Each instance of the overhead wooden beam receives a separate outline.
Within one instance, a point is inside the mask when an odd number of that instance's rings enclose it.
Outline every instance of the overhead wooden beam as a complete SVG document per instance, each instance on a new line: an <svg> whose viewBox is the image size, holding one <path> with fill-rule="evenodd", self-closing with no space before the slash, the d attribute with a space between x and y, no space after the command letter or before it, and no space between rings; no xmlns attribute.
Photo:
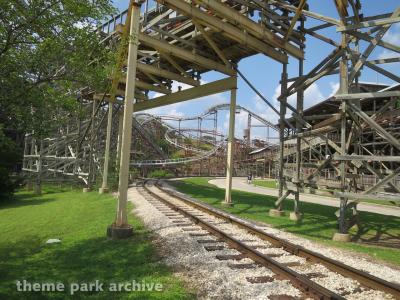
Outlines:
<svg viewBox="0 0 400 300"><path fill-rule="evenodd" d="M141 102L134 104L134 112L136 112L163 106L181 102L223 92L231 89L236 87L236 77L230 77L228 78L219 80L196 87L191 88L177 92L173 93L169 95L158 97L148 101Z"/></svg>
<svg viewBox="0 0 400 300"><path fill-rule="evenodd" d="M200 82L191 78L185 77L173 72L151 65L140 63L138 63L137 67L139 71L140 71L157 76L166 78L171 80L175 80L184 83L188 84L192 86L199 86Z"/></svg>
<svg viewBox="0 0 400 300"><path fill-rule="evenodd" d="M238 28L226 22L224 22L220 19L206 13L198 8L183 1L171 0L156 0L159 2L167 5L187 16L195 19L199 22L221 33L229 38L258 52L266 55L282 63L287 63L288 60L287 55L278 51L269 45Z"/></svg>
<svg viewBox="0 0 400 300"><path fill-rule="evenodd" d="M358 38L362 40L370 42L374 40L374 37L371 36L365 33L353 30L350 30L347 32L346 33ZM394 52L400 53L400 46L395 45L391 43L387 42L383 40L379 40L381 41L378 41L378 45L385 48L389 50L396 51Z"/></svg>
<svg viewBox="0 0 400 300"><path fill-rule="evenodd" d="M364 62L365 66L366 66L387 77L399 83L400 83L400 77L378 66L367 61Z"/></svg>
<svg viewBox="0 0 400 300"><path fill-rule="evenodd" d="M306 10L302 10L302 14L309 17L326 22L327 23L340 26L341 24L339 20L310 11ZM278 7L284 8L290 11L295 12L296 12L297 8L296 6L286 4L279 1L273 0L269 0L268 3L274 5ZM261 5L265 5L264 1L258 0L253 0Z"/></svg>
<svg viewBox="0 0 400 300"><path fill-rule="evenodd" d="M297 58L304 58L304 53L300 49L287 42L287 39L284 39L268 30L264 27L245 16L229 6L224 4L218 0L197 0L213 10L219 15L227 19L232 22L241 26L256 37L274 47L278 47ZM297 18L300 16L298 14Z"/></svg>
<svg viewBox="0 0 400 300"><path fill-rule="evenodd" d="M296 23L301 15L301 13L306 3L306 0L300 0L300 2L297 9L294 17L292 18L289 29L287 31L284 37L284 41L287 42L293 30Z"/></svg>
<svg viewBox="0 0 400 300"><path fill-rule="evenodd" d="M236 73L233 69L209 59L176 46L172 45L167 42L156 39L140 32L139 37L140 42L146 45L158 50L193 63L198 65L206 69L218 71L225 74L229 75L233 75Z"/></svg>
<svg viewBox="0 0 400 300"><path fill-rule="evenodd" d="M343 94L336 94L334 97L337 99L343 99L354 100L358 99L375 98L379 98L396 97L400 97L400 91L384 91L382 92L371 92L363 93Z"/></svg>
<svg viewBox="0 0 400 300"><path fill-rule="evenodd" d="M400 57L394 57L392 58L387 58L372 60L368 61L369 64L384 64L389 63L400 62Z"/></svg>
<svg viewBox="0 0 400 300"><path fill-rule="evenodd" d="M362 22L358 22L360 23L350 25L342 26L337 27L336 31L339 32L345 31L358 29L376 26L379 26L391 24L395 23L400 22L400 17L392 17L388 18L385 18L385 19Z"/></svg>
<svg viewBox="0 0 400 300"><path fill-rule="evenodd" d="M165 94L170 94L171 92L172 91L164 87L153 85L151 84L137 79L136 82L136 86L141 89L154 91L157 92ZM126 78L124 77L120 79L120 83L126 84Z"/></svg>
<svg viewBox="0 0 400 300"><path fill-rule="evenodd" d="M192 22L194 23L196 27L201 33L206 40L207 42L214 51L218 56L225 64L226 65L230 65L230 63L227 59L224 54L219 48L213 40L211 36L205 29L202 25L198 23L193 20Z"/></svg>

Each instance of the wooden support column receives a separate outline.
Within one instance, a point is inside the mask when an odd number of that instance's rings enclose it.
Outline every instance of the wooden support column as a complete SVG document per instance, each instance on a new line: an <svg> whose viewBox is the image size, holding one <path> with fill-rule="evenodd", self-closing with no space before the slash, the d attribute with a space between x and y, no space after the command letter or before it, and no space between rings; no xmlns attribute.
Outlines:
<svg viewBox="0 0 400 300"><path fill-rule="evenodd" d="M333 239L339 241L349 241L351 237L347 234L346 221L346 210L347 202L348 198L342 196L340 197L339 220L339 232L334 235ZM348 63L345 51L341 58L340 65L340 94L347 94L349 89L348 88ZM346 155L347 151L346 146L346 125L347 121L346 110L347 109L345 100L342 100L341 105L342 116L341 121L341 151L342 155ZM346 179L346 161L342 161L340 164L340 176L341 192L345 193L347 188ZM344 49L347 45L347 38L346 34L342 34L342 46Z"/></svg>
<svg viewBox="0 0 400 300"><path fill-rule="evenodd" d="M284 144L285 138L284 134L285 128L285 121L287 97L287 78L288 80L287 71L287 64L285 63L281 66L283 66L281 78L281 87L280 108L279 131L279 172L278 176L279 180L279 198L281 199L283 195L283 190L285 182L284 177ZM282 216L284 213L282 209L282 202L285 197L283 197L282 201L278 204L276 209L271 209L269 213L272 216Z"/></svg>
<svg viewBox="0 0 400 300"><path fill-rule="evenodd" d="M130 33L127 66L127 72L125 96L124 111L123 128L120 165L117 213L115 223L108 227L107 232L108 236L116 238L125 238L131 236L133 231L132 226L128 225L127 220L127 197L128 187L131 144L132 126L132 118L133 110L136 79L136 74L138 47L139 39L138 41L139 30L140 8L142 1L136 1L132 3L132 9L130 25Z"/></svg>
<svg viewBox="0 0 400 300"><path fill-rule="evenodd" d="M231 91L230 108L229 127L229 131L227 149L227 154L226 177L226 182L225 199L222 203L225 205L232 205L231 193L232 187L232 179L233 171L234 157L235 125L236 101L237 88L232 88Z"/></svg>
<svg viewBox="0 0 400 300"><path fill-rule="evenodd" d="M115 165L116 170L119 170L120 159L121 155L122 137L123 129L123 122L124 112L121 110L118 115L118 120L119 118L118 125L118 138L116 156L116 167Z"/></svg>
<svg viewBox="0 0 400 300"><path fill-rule="evenodd" d="M37 176L34 189L34 193L37 195L41 195L42 191L42 160L44 144L43 143L43 139L40 139L40 143L39 147L37 163Z"/></svg>
<svg viewBox="0 0 400 300"><path fill-rule="evenodd" d="M296 189L294 205L294 212L289 217L294 220L298 220L302 217L299 211L299 205L301 185L301 162L302 158L301 143L301 138L297 136L296 141L296 175L293 181L296 185ZM303 118L304 98L304 89L301 88L297 93L297 107L296 107L299 117ZM304 68L304 59L299 59L299 77L303 76ZM297 119L296 124L296 130L299 134L302 130L302 125ZM300 50L304 50L305 46L304 47L304 40ZM304 22L302 19L301 24L302 29L304 26Z"/></svg>
<svg viewBox="0 0 400 300"><path fill-rule="evenodd" d="M103 173L102 185L100 189L99 188L99 193L107 193L108 191L108 173L109 167L110 149L111 133L112 127L113 107L113 103L109 101L108 106L108 110L106 136L106 141L104 158Z"/></svg>
<svg viewBox="0 0 400 300"><path fill-rule="evenodd" d="M95 126L94 126L97 101L93 98L92 105L92 111L91 118L90 131L89 150L88 169L88 173L87 184L85 188L83 188L83 192L87 192L91 190L93 184L94 160L93 162L94 150L93 152L94 142Z"/></svg>

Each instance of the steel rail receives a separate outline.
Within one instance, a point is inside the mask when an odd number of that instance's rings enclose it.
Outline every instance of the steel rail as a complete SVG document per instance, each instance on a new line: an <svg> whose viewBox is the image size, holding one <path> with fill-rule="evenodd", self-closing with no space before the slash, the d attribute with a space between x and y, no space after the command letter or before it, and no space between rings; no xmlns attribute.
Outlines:
<svg viewBox="0 0 400 300"><path fill-rule="evenodd" d="M322 264L330 270L338 273L346 277L349 277L356 280L367 287L385 292L393 295L396 299L400 299L400 285L395 283L384 280L366 272L357 269L313 251L287 241L265 232L241 220L202 203L186 198L170 190L163 188L157 183L156 186L165 193L172 197L174 197L200 210L229 222L255 235L260 238L269 242L274 245L281 247L286 251L290 253L307 259L307 260Z"/></svg>
<svg viewBox="0 0 400 300"><path fill-rule="evenodd" d="M328 299L345 299L345 298L331 291L307 278L305 275L298 273L257 250L243 243L237 239L229 235L207 222L193 215L177 205L174 204L149 189L146 181L143 186L146 191L153 197L165 204L175 211L179 212L191 220L197 225L224 241L231 247L239 251L256 262L268 268L278 275L280 275L291 282L295 287L299 289L308 296L317 299L325 300Z"/></svg>

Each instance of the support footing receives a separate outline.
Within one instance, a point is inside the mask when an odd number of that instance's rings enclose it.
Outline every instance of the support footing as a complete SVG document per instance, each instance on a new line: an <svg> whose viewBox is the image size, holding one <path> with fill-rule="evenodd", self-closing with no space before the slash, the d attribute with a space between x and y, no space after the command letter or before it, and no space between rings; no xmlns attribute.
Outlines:
<svg viewBox="0 0 400 300"><path fill-rule="evenodd" d="M110 190L106 187L103 187L99 188L99 194L102 194L110 192L108 191Z"/></svg>
<svg viewBox="0 0 400 300"><path fill-rule="evenodd" d="M282 210L274 209L270 209L269 211L269 215L273 217L275 217L284 216L285 214L286 213Z"/></svg>
<svg viewBox="0 0 400 300"><path fill-rule="evenodd" d="M28 191L32 191L33 190L33 186L32 182L27 182L26 184L26 188Z"/></svg>
<svg viewBox="0 0 400 300"><path fill-rule="evenodd" d="M83 188L82 192L85 193L90 192L90 188Z"/></svg>
<svg viewBox="0 0 400 300"><path fill-rule="evenodd" d="M346 233L340 233L336 232L338 233L334 233L332 240L334 241L341 242L349 242L351 241L351 237L350 234Z"/></svg>
<svg viewBox="0 0 400 300"><path fill-rule="evenodd" d="M222 201L221 204L223 206L228 207L232 207L233 205L233 203L231 202Z"/></svg>
<svg viewBox="0 0 400 300"><path fill-rule="evenodd" d="M302 213L291 212L289 216L289 219L295 221L300 221L302 219L303 215Z"/></svg>
<svg viewBox="0 0 400 300"><path fill-rule="evenodd" d="M34 194L36 195L40 195L42 194L42 190L40 185L35 185L34 188Z"/></svg>
<svg viewBox="0 0 400 300"><path fill-rule="evenodd" d="M127 224L121 227L114 225L116 224L112 224L107 227L107 237L111 238L112 239L125 239L131 237L133 234L133 228L131 225Z"/></svg>

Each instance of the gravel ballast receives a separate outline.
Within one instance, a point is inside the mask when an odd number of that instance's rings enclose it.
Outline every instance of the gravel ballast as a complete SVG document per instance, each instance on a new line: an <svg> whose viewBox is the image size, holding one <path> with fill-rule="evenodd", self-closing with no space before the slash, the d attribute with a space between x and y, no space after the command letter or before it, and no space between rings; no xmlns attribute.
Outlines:
<svg viewBox="0 0 400 300"><path fill-rule="evenodd" d="M271 277L275 275L271 270L254 264L252 260L247 258L239 260L218 260L216 255L238 255L238 251L231 249L223 242L215 242L216 238L209 235L198 237L190 234L207 234L207 232L177 213L172 219L165 215L174 213L167 206L159 202L146 193L143 188L129 188L129 199L135 204L135 212L155 234L157 243L166 264L176 271L177 275L184 279L190 287L196 288L198 299L266 299L270 296L285 295L299 297L303 294L287 280L275 279L270 282L250 283L248 279L261 276ZM305 274L315 273L323 275L311 279L317 283L349 299L394 299L390 296L381 292L360 287L358 282L330 271L321 265L307 263L305 259L293 255L280 248L268 248L271 244L235 226L188 206L175 198L169 197L153 186L152 191L164 196L170 201L186 209L200 218L209 221L220 230L230 234L250 246L256 246L258 251L267 254L278 254L282 255L273 258L278 262L285 263L297 272ZM319 245L305 239L297 237L285 232L262 225L260 229L312 250L360 269L371 273L386 280L395 282L400 280L400 272L386 266L369 262L362 258L350 256L348 252ZM212 240L212 242L204 242L200 243L196 240ZM206 247L215 251L206 251Z"/></svg>

